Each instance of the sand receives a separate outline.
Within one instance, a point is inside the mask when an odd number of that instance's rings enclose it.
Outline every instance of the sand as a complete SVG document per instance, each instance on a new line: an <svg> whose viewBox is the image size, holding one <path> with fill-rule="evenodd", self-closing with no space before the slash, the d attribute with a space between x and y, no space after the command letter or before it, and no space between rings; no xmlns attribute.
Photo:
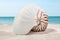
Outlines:
<svg viewBox="0 0 60 40"><path fill-rule="evenodd" d="M0 24L0 40L60 40L60 24L49 24L48 27L45 32L31 32L27 35L17 35L13 32L12 25L10 24Z"/></svg>

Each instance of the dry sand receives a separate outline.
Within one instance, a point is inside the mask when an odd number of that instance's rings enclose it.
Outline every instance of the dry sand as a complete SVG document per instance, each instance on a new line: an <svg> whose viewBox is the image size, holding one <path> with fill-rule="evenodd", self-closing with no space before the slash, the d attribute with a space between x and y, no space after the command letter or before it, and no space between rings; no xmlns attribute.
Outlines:
<svg viewBox="0 0 60 40"><path fill-rule="evenodd" d="M9 24L0 24L0 40L60 40L60 24L49 24L48 27L45 32L31 32L27 35L17 35L13 33L13 30L11 25Z"/></svg>

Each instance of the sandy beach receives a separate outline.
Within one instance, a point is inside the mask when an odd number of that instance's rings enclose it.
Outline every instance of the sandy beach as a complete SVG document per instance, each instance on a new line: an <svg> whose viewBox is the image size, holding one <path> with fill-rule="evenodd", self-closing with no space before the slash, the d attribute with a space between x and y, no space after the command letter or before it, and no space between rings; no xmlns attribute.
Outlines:
<svg viewBox="0 0 60 40"><path fill-rule="evenodd" d="M12 25L8 24L0 24L0 40L60 40L60 24L48 24L48 26L45 32L31 32L27 35L18 35L14 34L12 27Z"/></svg>

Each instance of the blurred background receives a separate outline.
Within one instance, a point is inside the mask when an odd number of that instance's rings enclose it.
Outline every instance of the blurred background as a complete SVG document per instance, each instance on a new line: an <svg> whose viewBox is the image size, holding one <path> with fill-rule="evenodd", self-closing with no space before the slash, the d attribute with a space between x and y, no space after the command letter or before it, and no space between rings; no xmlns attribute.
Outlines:
<svg viewBox="0 0 60 40"><path fill-rule="evenodd" d="M60 21L60 0L0 0L0 23L12 23L14 19L14 17L16 14L17 13L25 6L31 4L39 6L44 9L47 13L49 17L49 23L60 23L59 19Z"/></svg>

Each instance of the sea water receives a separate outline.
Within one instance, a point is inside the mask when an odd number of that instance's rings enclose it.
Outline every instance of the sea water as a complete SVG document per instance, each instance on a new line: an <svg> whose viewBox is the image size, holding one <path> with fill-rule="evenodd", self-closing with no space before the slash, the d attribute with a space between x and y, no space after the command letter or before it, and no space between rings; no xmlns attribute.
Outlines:
<svg viewBox="0 0 60 40"><path fill-rule="evenodd" d="M48 18L48 22L51 24L60 24L60 16L49 16Z"/></svg>
<svg viewBox="0 0 60 40"><path fill-rule="evenodd" d="M0 24L13 24L14 21L14 17L0 17ZM60 24L60 16L49 16L48 19L48 23L51 24Z"/></svg>

